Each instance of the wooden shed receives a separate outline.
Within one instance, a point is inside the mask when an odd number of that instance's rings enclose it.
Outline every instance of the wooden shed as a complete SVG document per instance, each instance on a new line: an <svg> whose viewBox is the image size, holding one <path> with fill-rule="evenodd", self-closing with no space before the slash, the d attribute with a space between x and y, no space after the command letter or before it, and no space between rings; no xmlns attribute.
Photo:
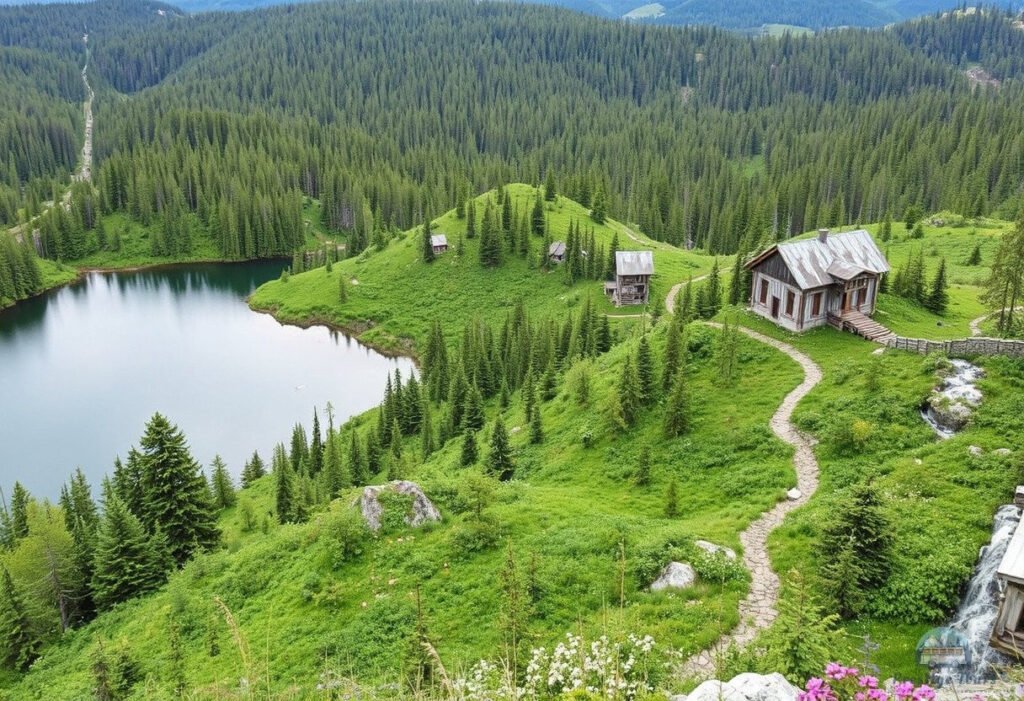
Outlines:
<svg viewBox="0 0 1024 701"><path fill-rule="evenodd" d="M875 311L880 280L891 268L868 232L863 230L834 234L822 228L817 237L777 244L764 251L745 264L752 275L750 306L753 311L792 331L800 332L806 329L829 324L841 329L848 328L872 339L871 333L888 334L889 332L869 318Z"/></svg>
<svg viewBox="0 0 1024 701"><path fill-rule="evenodd" d="M653 253L649 251L617 251L615 255L615 281L605 285L605 292L609 295L616 306L648 304L650 291L650 280L654 273Z"/></svg>
<svg viewBox="0 0 1024 701"><path fill-rule="evenodd" d="M431 235L431 245L435 255L441 254L447 252L448 248L448 243L445 234L440 234L438 235Z"/></svg>

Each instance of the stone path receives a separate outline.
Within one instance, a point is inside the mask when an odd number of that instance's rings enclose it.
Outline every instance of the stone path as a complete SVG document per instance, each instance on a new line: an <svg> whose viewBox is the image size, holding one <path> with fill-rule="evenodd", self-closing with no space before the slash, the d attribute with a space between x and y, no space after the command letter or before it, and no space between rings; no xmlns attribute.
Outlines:
<svg viewBox="0 0 1024 701"><path fill-rule="evenodd" d="M770 423L771 430L778 438L794 447L794 461L797 477L797 489L802 493L799 498L780 502L749 525L739 536L744 551L742 559L752 578L749 594L739 603L740 623L733 631L724 635L709 649L698 653L687 660L683 667L685 674L700 675L714 672L717 653L723 652L731 645L742 646L751 641L758 631L769 626L776 618L780 584L779 576L772 570L767 548L767 539L772 530L779 526L789 512L806 503L817 489L819 469L813 450L814 439L802 434L790 421L795 406L822 380L822 370L810 357L788 344L740 326L741 332L786 354L803 368L804 378L800 385L788 393L772 417ZM709 324L719 328L720 324Z"/></svg>
<svg viewBox="0 0 1024 701"><path fill-rule="evenodd" d="M984 335L980 325L987 319L999 313L998 311L987 313L972 320L969 323L970 332L973 337L978 337ZM1014 312L1024 311L1024 307L1016 307Z"/></svg>
<svg viewBox="0 0 1024 701"><path fill-rule="evenodd" d="M708 273L693 279L678 283L670 289L666 298L665 303L666 308L670 314L675 314L675 306L679 291L682 287L690 282L697 282L703 280L708 277Z"/></svg>

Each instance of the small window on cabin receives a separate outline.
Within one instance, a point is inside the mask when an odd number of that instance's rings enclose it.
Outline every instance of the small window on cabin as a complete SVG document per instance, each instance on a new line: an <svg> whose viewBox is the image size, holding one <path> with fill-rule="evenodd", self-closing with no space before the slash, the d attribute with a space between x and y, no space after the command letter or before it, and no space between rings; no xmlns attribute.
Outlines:
<svg viewBox="0 0 1024 701"><path fill-rule="evenodd" d="M767 302L768 295L769 289L769 284L767 280L761 279L760 298L760 304L766 304Z"/></svg>
<svg viewBox="0 0 1024 701"><path fill-rule="evenodd" d="M812 297L812 301L811 316L818 316L821 311L821 303L822 293L818 292L820 293L815 293Z"/></svg>
<svg viewBox="0 0 1024 701"><path fill-rule="evenodd" d="M795 300L795 294L791 291L787 291L786 300L786 316L792 316L794 308Z"/></svg>

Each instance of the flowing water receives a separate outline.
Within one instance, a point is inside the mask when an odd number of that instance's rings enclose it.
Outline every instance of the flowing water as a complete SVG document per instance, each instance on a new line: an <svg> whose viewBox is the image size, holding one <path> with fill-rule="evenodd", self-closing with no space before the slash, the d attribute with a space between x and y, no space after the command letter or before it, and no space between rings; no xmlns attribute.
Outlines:
<svg viewBox="0 0 1024 701"><path fill-rule="evenodd" d="M112 469L113 460L136 444L148 418L159 410L186 433L197 461L207 466L218 452L236 475L255 449L267 461L275 442L289 442L293 424L301 422L309 429L315 406L325 427L325 404L332 403L336 425L380 402L388 374L399 368L407 378L412 361L388 358L322 326L308 329L281 325L270 316L250 311L244 299L261 283L279 276L282 262L226 265L195 265L117 274L90 274L78 283L0 312L0 485L8 496L16 479L38 497L56 498L62 483L76 467L82 467L98 495L99 480Z"/></svg>
<svg viewBox="0 0 1024 701"><path fill-rule="evenodd" d="M982 394L975 384L985 374L982 369L964 360L955 359L951 360L952 370L932 396L921 408L921 416L933 429L940 438L947 439L962 429L973 408L981 403Z"/></svg>
<svg viewBox="0 0 1024 701"><path fill-rule="evenodd" d="M994 519L993 534L989 543L981 548L975 569L957 610L949 626L964 635L971 651L972 667L967 679L958 680L974 682L992 679L995 666L1007 662L1007 658L989 646L989 640L998 611L1000 593L996 572L1021 518L1020 510L1015 505L1004 505L998 509ZM953 680L955 673L951 670L941 670L937 676L940 682Z"/></svg>

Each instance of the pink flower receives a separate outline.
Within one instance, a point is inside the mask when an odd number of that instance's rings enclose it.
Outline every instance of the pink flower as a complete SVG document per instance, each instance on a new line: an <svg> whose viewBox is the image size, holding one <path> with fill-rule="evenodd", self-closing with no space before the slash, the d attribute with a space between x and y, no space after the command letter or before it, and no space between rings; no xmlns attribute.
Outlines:
<svg viewBox="0 0 1024 701"><path fill-rule="evenodd" d="M914 701L933 701L935 697L935 691L927 685L922 685L914 691L913 696Z"/></svg>
<svg viewBox="0 0 1024 701"><path fill-rule="evenodd" d="M904 700L909 698L913 695L914 687L913 683L908 681L896 683L894 689L894 694L897 699Z"/></svg>
<svg viewBox="0 0 1024 701"><path fill-rule="evenodd" d="M878 680L876 677L865 675L858 678L858 684L862 687L873 689L877 688L878 684Z"/></svg>

